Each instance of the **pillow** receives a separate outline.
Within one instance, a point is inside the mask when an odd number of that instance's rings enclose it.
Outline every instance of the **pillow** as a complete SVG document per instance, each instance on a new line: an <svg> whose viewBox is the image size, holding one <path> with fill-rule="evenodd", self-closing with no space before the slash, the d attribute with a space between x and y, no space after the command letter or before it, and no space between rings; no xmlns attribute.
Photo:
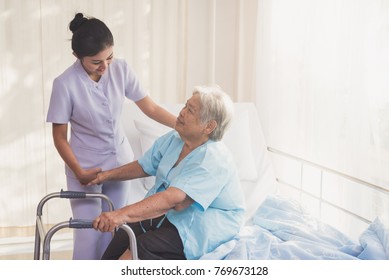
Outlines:
<svg viewBox="0 0 389 280"><path fill-rule="evenodd" d="M172 128L163 125L154 121L148 120L149 121L134 120L134 123L136 128L140 133L140 141L142 152L143 155L154 143L157 138L172 130Z"/></svg>
<svg viewBox="0 0 389 280"><path fill-rule="evenodd" d="M143 155L154 143L156 139L171 130L171 128L163 125L154 121L149 120L147 121L134 120L135 127L140 133L140 142ZM143 182L144 186L147 190L151 189L155 183L155 176L151 176L143 178Z"/></svg>
<svg viewBox="0 0 389 280"><path fill-rule="evenodd" d="M258 176L255 161L253 155L252 144L249 126L249 115L247 110L237 112L229 128L226 132L223 138L224 142L230 150L234 158L238 170L239 176L241 180L253 181L257 179ZM151 147L156 139L172 129L153 121L146 121L134 120L135 126L140 133L140 141L143 154ZM149 186L152 179L146 179Z"/></svg>
<svg viewBox="0 0 389 280"><path fill-rule="evenodd" d="M247 110L242 111L236 111L230 127L225 133L223 140L224 142L230 150L234 158L239 174L240 180L252 181L256 180L258 176L255 161L253 155L251 136L249 115Z"/></svg>

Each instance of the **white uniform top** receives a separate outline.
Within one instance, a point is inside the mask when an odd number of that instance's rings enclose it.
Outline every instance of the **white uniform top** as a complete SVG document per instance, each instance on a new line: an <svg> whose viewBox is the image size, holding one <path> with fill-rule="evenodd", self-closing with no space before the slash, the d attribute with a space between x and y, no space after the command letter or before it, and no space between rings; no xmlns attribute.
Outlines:
<svg viewBox="0 0 389 280"><path fill-rule="evenodd" d="M47 118L47 122L62 124L70 122L71 126L70 144L82 168L87 169L95 167L100 167L104 170L110 169L132 161L133 157L133 152L121 126L121 114L125 96L135 102L144 98L146 94L141 87L133 71L123 59L114 59L98 82L92 81L82 66L80 60L77 61L54 80L51 98ZM66 172L67 176L75 177L72 171L67 167Z"/></svg>

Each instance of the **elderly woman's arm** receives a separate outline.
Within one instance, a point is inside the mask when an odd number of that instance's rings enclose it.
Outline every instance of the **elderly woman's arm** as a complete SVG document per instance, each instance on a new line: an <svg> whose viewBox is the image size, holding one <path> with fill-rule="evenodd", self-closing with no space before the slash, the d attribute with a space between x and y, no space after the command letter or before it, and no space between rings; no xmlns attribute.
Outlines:
<svg viewBox="0 0 389 280"><path fill-rule="evenodd" d="M96 184L100 184L106 181L119 181L128 180L145 177L149 176L149 174L145 173L138 161L134 161L132 162L114 169L109 170L98 173L96 178L88 183L87 186L95 185Z"/></svg>
<svg viewBox="0 0 389 280"><path fill-rule="evenodd" d="M178 211L188 207L194 202L186 193L179 189L174 187L169 187L166 191L160 192L146 198L136 203L111 212L105 212L95 219L93 223L94 228L101 231L113 231L116 227L126 223L131 223L154 218L161 216L167 213L169 210L174 209Z"/></svg>

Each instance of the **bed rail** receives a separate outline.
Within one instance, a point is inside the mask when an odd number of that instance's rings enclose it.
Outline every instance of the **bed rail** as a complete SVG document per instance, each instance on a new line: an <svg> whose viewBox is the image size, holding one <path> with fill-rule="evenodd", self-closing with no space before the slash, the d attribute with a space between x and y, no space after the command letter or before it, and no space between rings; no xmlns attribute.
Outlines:
<svg viewBox="0 0 389 280"><path fill-rule="evenodd" d="M273 153L293 159L298 161L318 168L324 171L331 172L329 173L335 174L351 181L364 185L368 187L384 193L384 194L389 195L389 189L386 189L377 185L371 183L352 176L346 174L338 171L318 164L301 158L287 153L276 149L271 147L267 147L267 150L272 153Z"/></svg>
<svg viewBox="0 0 389 280"><path fill-rule="evenodd" d="M272 147L267 147L267 150L272 154L297 162L302 166L307 165L311 166L320 170L320 176L323 176L323 173L326 172L330 174L338 176L343 179L356 183L362 186L380 193L389 199L389 189L385 188L369 182L360 179L338 171L304 159L290 154ZM304 194L314 198L325 204L337 209L348 215L350 215L365 223L372 223L371 219L369 219L351 211L330 201L329 201L322 197L322 190L320 190L320 195L315 195L310 192L306 191L301 187L294 186L276 175L276 181L281 184L286 185ZM322 188L322 185L319 187Z"/></svg>

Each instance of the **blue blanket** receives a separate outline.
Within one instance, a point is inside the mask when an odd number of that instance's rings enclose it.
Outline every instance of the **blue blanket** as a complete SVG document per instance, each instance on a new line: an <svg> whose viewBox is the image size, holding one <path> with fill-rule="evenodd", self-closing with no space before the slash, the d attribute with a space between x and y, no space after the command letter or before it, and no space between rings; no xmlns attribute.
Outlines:
<svg viewBox="0 0 389 280"><path fill-rule="evenodd" d="M361 235L358 242L352 240L333 227L321 222L305 212L303 208L297 203L277 196L269 196L261 205L256 212L252 220L252 224L244 226L238 236L232 240L223 244L211 253L205 255L200 259L225 260L257 260L261 259L272 260L287 260L291 259L308 260L320 259L325 260L375 259L389 259L389 232L378 218L373 222L369 226Z"/></svg>

